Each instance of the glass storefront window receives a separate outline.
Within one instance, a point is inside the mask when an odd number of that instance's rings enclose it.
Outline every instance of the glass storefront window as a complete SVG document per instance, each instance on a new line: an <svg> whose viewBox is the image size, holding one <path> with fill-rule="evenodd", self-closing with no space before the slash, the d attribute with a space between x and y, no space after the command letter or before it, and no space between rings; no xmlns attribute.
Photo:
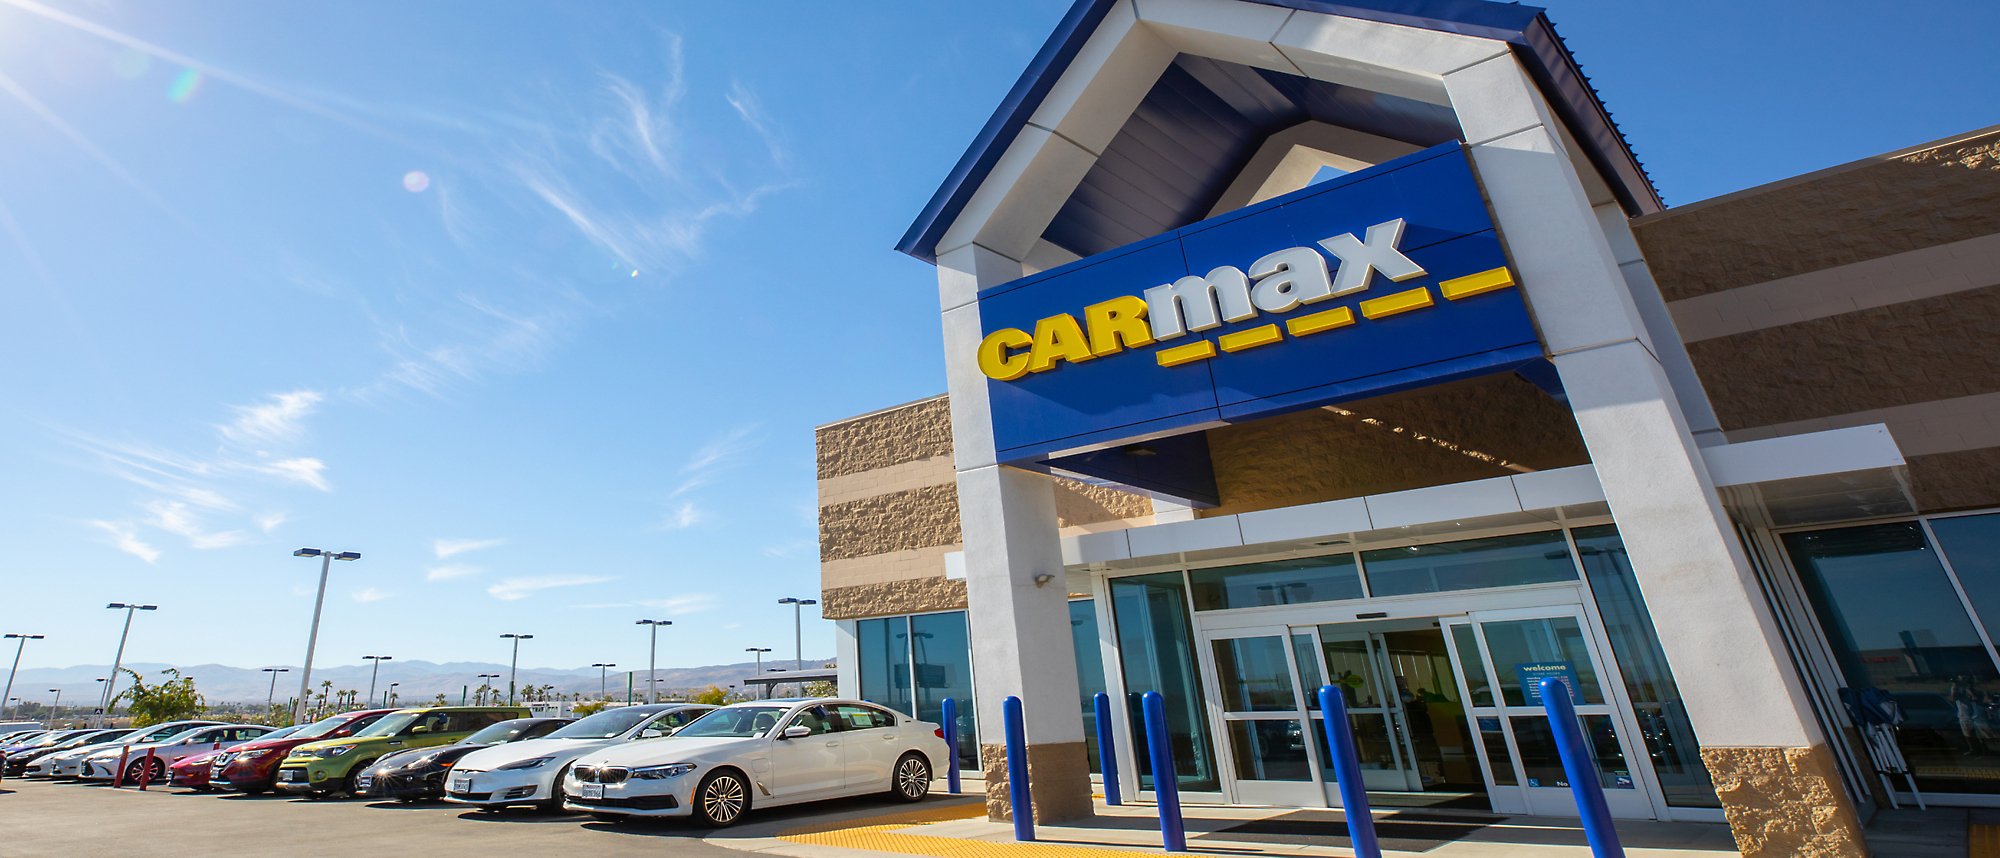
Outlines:
<svg viewBox="0 0 2000 858"><path fill-rule="evenodd" d="M1245 780L1311 781L1311 771L1305 739L1298 719L1231 721L1227 725L1236 777Z"/></svg>
<svg viewBox="0 0 2000 858"><path fill-rule="evenodd" d="M1510 719L1529 787L1568 788L1569 784L1548 719L1540 716L1515 716ZM1591 754L1603 789L1635 789L1635 781L1623 756L1611 718L1605 715L1581 715L1587 749Z"/></svg>
<svg viewBox="0 0 2000 858"><path fill-rule="evenodd" d="M1351 553L1321 557L1287 560L1226 567L1189 570L1194 607L1198 611L1233 609L1363 598L1363 590Z"/></svg>
<svg viewBox="0 0 2000 858"><path fill-rule="evenodd" d="M1232 713L1296 711L1299 707L1292 686L1292 674L1284 650L1284 638L1275 636L1217 640L1213 642L1218 679L1224 710Z"/></svg>
<svg viewBox="0 0 2000 858"><path fill-rule="evenodd" d="M2000 514L1984 514L1931 519L1929 523L1941 550L1970 601L1975 613L1990 635L2000 624Z"/></svg>
<svg viewBox="0 0 2000 858"><path fill-rule="evenodd" d="M1651 761L1670 806L1720 808L1710 776L1700 759L1695 735L1622 543L1613 525L1574 529L1572 535Z"/></svg>
<svg viewBox="0 0 2000 858"><path fill-rule="evenodd" d="M916 695L916 717L936 723L943 722L943 699L952 698L957 700L957 749L962 767L977 767L978 759L975 707L973 703L969 639L965 612L944 613L909 616L909 645L913 660Z"/></svg>
<svg viewBox="0 0 2000 858"><path fill-rule="evenodd" d="M1153 783L1140 696L1147 691L1158 691L1165 697L1169 739L1173 746L1177 778L1182 790L1217 791L1220 787L1195 657L1193 631L1185 586L1180 571L1111 579L1109 588L1127 698L1128 721L1133 727L1133 746L1141 789L1151 789Z"/></svg>
<svg viewBox="0 0 2000 858"><path fill-rule="evenodd" d="M1094 774L1101 774L1094 700L1094 694L1106 691L1094 599L1069 601L1070 622L1079 681L1080 700L1084 725L1089 771Z"/></svg>
<svg viewBox="0 0 2000 858"><path fill-rule="evenodd" d="M1362 552L1361 562L1371 596L1378 597L1569 581L1578 577L1561 532L1543 532Z"/></svg>
<svg viewBox="0 0 2000 858"><path fill-rule="evenodd" d="M857 631L861 698L915 716L910 683L908 653L908 617L890 617L857 621Z"/></svg>
<svg viewBox="0 0 2000 858"><path fill-rule="evenodd" d="M1889 695L1900 707L1905 721L1896 729L1896 740L1921 789L1930 791L1990 793L2000 786L2000 672L1917 521L1785 534L1783 540L1849 687L1858 693L1873 688Z"/></svg>
<svg viewBox="0 0 2000 858"><path fill-rule="evenodd" d="M1603 704L1604 695L1579 624L1573 617L1547 617L1522 620L1490 621L1481 624L1494 669L1498 672L1504 706L1539 706L1539 693L1530 694L1528 690L1544 676L1554 676L1564 673L1574 677L1581 704Z"/></svg>

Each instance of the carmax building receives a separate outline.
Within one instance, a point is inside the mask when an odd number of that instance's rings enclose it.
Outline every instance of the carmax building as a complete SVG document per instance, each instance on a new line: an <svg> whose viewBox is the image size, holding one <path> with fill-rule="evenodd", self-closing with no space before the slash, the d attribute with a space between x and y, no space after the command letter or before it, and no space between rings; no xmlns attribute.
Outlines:
<svg viewBox="0 0 2000 858"><path fill-rule="evenodd" d="M838 421L817 430L824 611L840 623L842 690L937 720L945 697L961 699L962 758L1002 782L1001 700L1024 700L1037 814L1047 820L1089 814L1096 755L1091 694L1128 702L1156 690L1169 702L1168 737L1140 736L1135 702L1112 708L1126 794L1152 790L1145 742L1170 740L1185 800L1322 807L1340 803L1312 695L1323 683L1343 688L1369 789L1389 802L1471 805L1509 814L1575 814L1534 680L1567 678L1612 812L1628 819L1728 821L1746 855L1863 854L1858 821L1895 801L1993 805L2000 790L2000 591L2000 141L2000 130L1979 131L1690 205L1667 208L1540 9L1474 0L1078 0L908 231L898 249L937 267L949 394Z"/></svg>

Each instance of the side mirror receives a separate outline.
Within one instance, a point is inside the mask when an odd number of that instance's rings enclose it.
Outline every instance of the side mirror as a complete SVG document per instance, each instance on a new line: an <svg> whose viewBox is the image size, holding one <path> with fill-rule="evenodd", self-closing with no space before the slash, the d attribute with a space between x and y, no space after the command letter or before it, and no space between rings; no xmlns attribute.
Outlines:
<svg viewBox="0 0 2000 858"><path fill-rule="evenodd" d="M649 727L641 731L638 738L645 739L660 738L669 735L667 731L656 727Z"/></svg>
<svg viewBox="0 0 2000 858"><path fill-rule="evenodd" d="M351 728L343 727L333 732L329 738L339 738L346 737L352 734L353 730Z"/></svg>
<svg viewBox="0 0 2000 858"><path fill-rule="evenodd" d="M430 728L426 725L418 725L411 728L411 734L422 734L430 732Z"/></svg>
<svg viewBox="0 0 2000 858"><path fill-rule="evenodd" d="M812 735L812 728L802 725L793 725L785 728L781 734L781 738L786 739L793 739L806 737Z"/></svg>

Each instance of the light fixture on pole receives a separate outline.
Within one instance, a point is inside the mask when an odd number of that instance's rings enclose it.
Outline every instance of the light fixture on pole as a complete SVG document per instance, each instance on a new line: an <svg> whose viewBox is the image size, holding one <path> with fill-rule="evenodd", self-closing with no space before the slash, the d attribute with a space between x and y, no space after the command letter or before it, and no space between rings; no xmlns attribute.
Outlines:
<svg viewBox="0 0 2000 858"><path fill-rule="evenodd" d="M511 639L513 643L512 649L513 653L510 665L508 696L507 702L510 706L514 704L515 696L517 666L520 641L534 638L533 634L522 634L508 633L498 636L503 639Z"/></svg>
<svg viewBox="0 0 2000 858"><path fill-rule="evenodd" d="M802 652L802 621L801 616L803 606L818 605L818 600L787 597L777 601L781 605L791 604L795 610L795 664L793 669L797 671L804 671ZM800 694L804 695L804 687L801 683Z"/></svg>
<svg viewBox="0 0 2000 858"><path fill-rule="evenodd" d="M497 679L500 674L479 674L478 677L481 681L481 687L475 690L483 701L483 692L487 690L493 690L497 692L497 689L492 689L491 681Z"/></svg>
<svg viewBox="0 0 2000 858"><path fill-rule="evenodd" d="M383 708L388 708L390 702L399 699L395 689L400 686L400 682L392 682L384 692L384 698L382 704Z"/></svg>
<svg viewBox="0 0 2000 858"><path fill-rule="evenodd" d="M103 723L107 722L112 712L118 673L122 667L122 654L128 639L134 611L156 611L158 606L123 603L110 603L105 608L126 610L127 614L114 660L113 669L105 680L100 707Z"/></svg>
<svg viewBox="0 0 2000 858"><path fill-rule="evenodd" d="M600 668L600 697L608 698L607 684L608 668L618 666L614 663L593 663L591 666Z"/></svg>
<svg viewBox="0 0 2000 858"><path fill-rule="evenodd" d="M752 647L748 647L745 651L754 653L756 657L756 675L760 676L764 673L761 664L762 655L767 652L771 652L772 648ZM764 687L765 695L768 699L770 689L768 685Z"/></svg>
<svg viewBox="0 0 2000 858"><path fill-rule="evenodd" d="M274 704L275 690L275 684L279 674L289 672L289 668L264 668L260 671L270 674L270 678L269 687L267 691L267 712L271 709Z"/></svg>
<svg viewBox="0 0 2000 858"><path fill-rule="evenodd" d="M4 690L0 690L0 699L6 698L11 692L11 686L17 673L22 653L28 640L39 640L44 639L45 635L31 634L7 633L1 638L18 640L16 656L7 681ZM4 707L0 707L0 718L4 718L5 713Z"/></svg>
<svg viewBox="0 0 2000 858"><path fill-rule="evenodd" d="M322 565L308 641L308 647L303 667L299 697L295 703L293 719L295 724L302 720L304 708L309 694L314 655L330 567L331 560L351 561L360 559L360 553L348 551L331 552L313 548L300 548L292 554L296 557L318 557L322 559Z"/></svg>
<svg viewBox="0 0 2000 858"><path fill-rule="evenodd" d="M51 718L56 717L57 710L59 710L60 702L62 691L60 688L50 688L49 691L55 696L50 708L51 712Z"/></svg>
<svg viewBox="0 0 2000 858"><path fill-rule="evenodd" d="M393 660L393 656L364 655L362 659L372 661L370 688L367 697L370 705L374 705L380 661Z"/></svg>
<svg viewBox="0 0 2000 858"><path fill-rule="evenodd" d="M674 624L669 620L641 619L634 624L649 626L650 632L648 693L648 704L657 703L656 688L657 633L660 626Z"/></svg>

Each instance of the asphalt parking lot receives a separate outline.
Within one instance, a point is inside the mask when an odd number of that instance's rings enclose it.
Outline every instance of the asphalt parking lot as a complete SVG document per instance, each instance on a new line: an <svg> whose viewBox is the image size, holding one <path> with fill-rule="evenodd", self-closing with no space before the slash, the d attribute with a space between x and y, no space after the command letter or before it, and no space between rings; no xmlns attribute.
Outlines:
<svg viewBox="0 0 2000 858"><path fill-rule="evenodd" d="M0 856L7 858L117 854L123 856L353 856L359 854L421 854L427 856L526 854L650 855L672 848L677 855L705 858L741 858L745 853L702 840L718 833L683 821L603 823L582 815L545 813L527 809L485 813L446 803L405 804L349 800L312 801L276 795L204 794L169 788L140 791L64 782L0 780ZM879 801L854 799L756 814L718 836L752 839L778 828L808 824L826 814L851 814L884 805Z"/></svg>

